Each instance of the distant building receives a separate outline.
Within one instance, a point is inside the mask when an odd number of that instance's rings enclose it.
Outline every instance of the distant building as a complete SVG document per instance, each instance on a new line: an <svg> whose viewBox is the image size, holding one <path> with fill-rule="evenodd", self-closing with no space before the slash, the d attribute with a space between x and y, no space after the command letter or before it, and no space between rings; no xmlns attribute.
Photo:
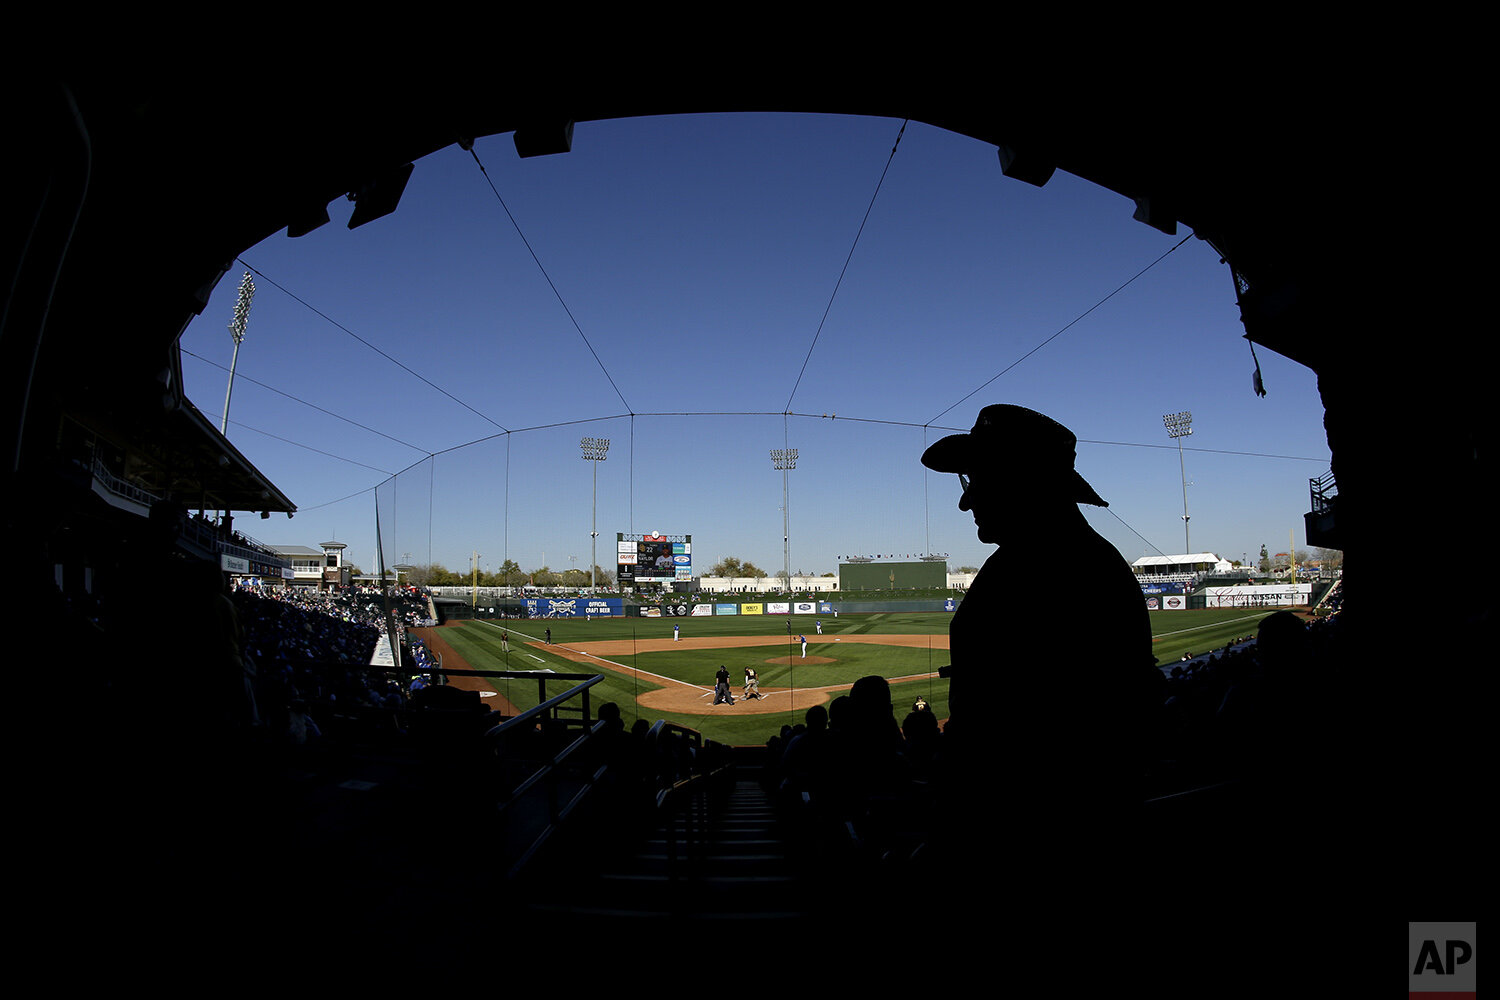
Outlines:
<svg viewBox="0 0 1500 1000"><path fill-rule="evenodd" d="M1143 556L1132 563L1132 569L1140 580L1148 582L1190 581L1207 574L1231 572L1234 568L1231 562L1210 552L1155 556Z"/></svg>
<svg viewBox="0 0 1500 1000"><path fill-rule="evenodd" d="M292 576L287 582L293 586L327 590L350 584L350 568L344 563L343 553L346 547L343 543L332 541L322 543L319 549L297 545L274 545L269 548L291 562Z"/></svg>

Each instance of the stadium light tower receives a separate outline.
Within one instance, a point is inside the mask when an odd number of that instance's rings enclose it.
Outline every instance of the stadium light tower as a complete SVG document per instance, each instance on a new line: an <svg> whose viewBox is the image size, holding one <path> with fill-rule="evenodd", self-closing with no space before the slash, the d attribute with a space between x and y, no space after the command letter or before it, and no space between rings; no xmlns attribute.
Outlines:
<svg viewBox="0 0 1500 1000"><path fill-rule="evenodd" d="M591 566L590 570L591 592L596 588L597 554L596 550L597 538L597 473L598 463L606 460L611 439L601 438L583 437L580 441L583 459L593 463L593 520L591 530Z"/></svg>
<svg viewBox="0 0 1500 1000"><path fill-rule="evenodd" d="M250 270L246 270L242 277L232 321L229 327L235 346L232 358L221 425L221 435L226 435L229 409L239 349L244 337L249 312L255 289Z"/></svg>
<svg viewBox="0 0 1500 1000"><path fill-rule="evenodd" d="M795 469L799 451L793 447L789 449L771 449L770 454L773 464L773 469L783 471L784 496L783 501L784 525L784 577L785 585L790 591L789 526L788 496L789 490L788 475L790 470Z"/></svg>
<svg viewBox="0 0 1500 1000"><path fill-rule="evenodd" d="M1185 537L1185 555L1191 555L1189 528L1189 518L1186 489L1185 468L1182 449L1181 439L1192 434L1192 415L1190 411L1183 411L1175 414L1164 415L1163 419L1169 438L1176 440L1178 445L1183 494L1184 510L1183 516Z"/></svg>

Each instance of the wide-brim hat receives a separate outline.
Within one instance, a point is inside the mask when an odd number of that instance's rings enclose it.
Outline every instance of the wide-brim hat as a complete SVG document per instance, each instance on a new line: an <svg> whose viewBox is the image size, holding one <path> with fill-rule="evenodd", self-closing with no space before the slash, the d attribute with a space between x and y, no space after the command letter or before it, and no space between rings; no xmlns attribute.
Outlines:
<svg viewBox="0 0 1500 1000"><path fill-rule="evenodd" d="M1034 410L1011 404L995 404L981 409L971 432L944 437L926 449L921 459L923 465L935 471L971 475L982 470L992 470L1022 478L1041 487L1051 484L1060 486L1070 501L1104 507L1109 506L1073 467L1076 456L1076 436L1060 423Z"/></svg>

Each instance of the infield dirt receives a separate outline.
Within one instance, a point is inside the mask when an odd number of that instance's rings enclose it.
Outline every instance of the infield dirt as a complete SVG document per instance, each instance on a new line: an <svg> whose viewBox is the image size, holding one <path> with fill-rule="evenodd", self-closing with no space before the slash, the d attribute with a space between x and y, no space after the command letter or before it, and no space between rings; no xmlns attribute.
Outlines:
<svg viewBox="0 0 1500 1000"><path fill-rule="evenodd" d="M729 715L756 715L801 710L830 701L835 695L850 688L849 683L791 688L760 687L761 699L743 700L739 684L734 685L735 701L733 705L712 705L713 688L696 685L625 666L607 659L636 653L679 652L759 646L788 646L786 639L774 636L724 636L671 639L579 641L566 646L536 642L527 643L552 654L619 675L645 679L662 687L642 694L638 704L660 711L697 715L707 711ZM948 649L948 636L917 634L863 634L839 636L839 641L895 646ZM837 662L832 658L792 656L790 663L795 666ZM893 683L932 676L924 673L891 679ZM768 658L767 663L787 664L787 656Z"/></svg>

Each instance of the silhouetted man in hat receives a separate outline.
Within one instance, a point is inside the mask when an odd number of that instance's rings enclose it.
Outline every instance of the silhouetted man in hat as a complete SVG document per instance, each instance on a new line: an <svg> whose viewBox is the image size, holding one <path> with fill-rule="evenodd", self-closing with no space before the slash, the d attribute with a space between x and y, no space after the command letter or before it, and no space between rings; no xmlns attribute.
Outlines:
<svg viewBox="0 0 1500 1000"><path fill-rule="evenodd" d="M1025 407L1002 404L983 408L971 432L942 438L921 456L928 469L959 474L962 491L958 508L972 513L980 540L1000 546L979 571L950 625L950 721L945 733L963 761L964 782L979 780L1042 821L1064 827L1100 810L1109 811L1132 800L1142 760L1154 667L1148 613L1135 575L1118 551L1090 527L1077 505L1108 506L1074 469L1076 436L1056 421Z"/></svg>

